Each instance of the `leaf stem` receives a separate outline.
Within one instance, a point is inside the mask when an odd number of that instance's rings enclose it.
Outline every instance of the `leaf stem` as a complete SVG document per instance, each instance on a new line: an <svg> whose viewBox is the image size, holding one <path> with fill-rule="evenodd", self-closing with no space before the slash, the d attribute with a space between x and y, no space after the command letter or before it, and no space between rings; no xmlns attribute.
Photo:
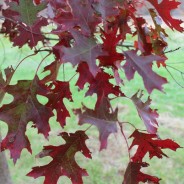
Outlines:
<svg viewBox="0 0 184 184"><path fill-rule="evenodd" d="M121 132L123 136L126 143L128 153L129 159L130 161L131 159L129 148L129 145L126 137L124 133L122 124L119 122L118 123L120 127Z"/></svg>
<svg viewBox="0 0 184 184"><path fill-rule="evenodd" d="M15 68L13 72L12 76L11 76L9 81L11 81L12 78L14 74L22 62L28 58L32 56L36 55L36 53L32 53L34 54L31 54L22 59Z"/></svg>
<svg viewBox="0 0 184 184"><path fill-rule="evenodd" d="M43 62L51 53L48 53L41 61L37 68L37 70L36 70L34 78L35 78L41 65ZM33 80L34 80L34 79L33 78Z"/></svg>

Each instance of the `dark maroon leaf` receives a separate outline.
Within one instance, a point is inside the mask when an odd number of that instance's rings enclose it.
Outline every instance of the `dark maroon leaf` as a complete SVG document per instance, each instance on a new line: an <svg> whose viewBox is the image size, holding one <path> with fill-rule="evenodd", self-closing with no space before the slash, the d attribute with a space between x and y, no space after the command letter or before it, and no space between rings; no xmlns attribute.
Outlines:
<svg viewBox="0 0 184 184"><path fill-rule="evenodd" d="M9 85L11 79L14 73L14 69L11 67L9 67L4 70L5 76L6 77L4 80L2 72L0 70L0 103L1 103L3 99L6 92L6 86Z"/></svg>
<svg viewBox="0 0 184 184"><path fill-rule="evenodd" d="M115 29L108 33L104 32L106 31L101 30L102 34L103 45L102 46L103 50L106 51L107 55L101 56L98 57L98 58L100 61L100 66L104 66L108 67L111 66L115 68L119 68L118 67L120 63L124 58L123 54L116 51L116 48L120 40L122 40L122 38L121 34L118 34L117 36L117 30L119 29Z"/></svg>
<svg viewBox="0 0 184 184"><path fill-rule="evenodd" d="M129 163L125 172L124 179L123 183L121 184L139 184L139 182L143 182L144 183L148 182L152 182L156 184L159 184L160 179L154 176L153 176L146 174L145 174L140 171L142 167L147 167L150 165L144 162L137 163L135 162L129 162Z"/></svg>
<svg viewBox="0 0 184 184"><path fill-rule="evenodd" d="M59 71L60 65L61 67L61 62L60 62L57 60L53 61L50 65L48 65L44 68L43 72L45 72L49 71L49 74L42 79L42 82L46 83L48 82L55 81L57 80L57 76Z"/></svg>
<svg viewBox="0 0 184 184"><path fill-rule="evenodd" d="M87 83L91 84L94 79L94 78L90 71L89 72L89 67L88 67L87 63L83 62L85 63L80 63L78 66L77 71L79 74L79 76L78 80L76 84L80 89L83 89L85 84Z"/></svg>
<svg viewBox="0 0 184 184"><path fill-rule="evenodd" d="M104 98L104 97L107 98L109 94L114 94L116 96L124 96L124 95L120 90L119 86L115 86L111 83L108 81L113 78L113 77L106 73L102 70L103 71L99 72L95 78L90 84L89 90L87 91L86 95L89 96L93 95L95 93L97 94L97 98L96 107L100 105Z"/></svg>
<svg viewBox="0 0 184 184"><path fill-rule="evenodd" d="M61 136L66 142L65 144L58 146L48 146L44 147L44 150L40 153L41 157L49 156L53 158L53 160L48 164L44 166L34 167L31 172L26 175L28 176L36 178L37 178L41 176L45 176L45 179L44 184L57 184L57 182L60 176L66 176L71 179L72 183L73 184L83 184L82 177L83 176L88 176L88 174L85 169L80 168L76 161L75 160L75 155L77 152L81 152L85 157L90 158L91 158L91 154L85 143L85 142L88 138L84 131L76 131L78 132L68 134L68 133L64 132L60 134Z"/></svg>
<svg viewBox="0 0 184 184"><path fill-rule="evenodd" d="M6 92L14 97L14 100L9 104L3 105L0 109L0 120L6 122L8 126L8 132L6 136L1 143L1 150L9 149L10 151L11 157L15 163L20 156L22 149L26 148L30 153L31 151L30 144L28 139L25 134L27 125L31 120L37 128L39 133L42 133L47 138L50 130L49 122L49 118L53 116L51 109L39 103L36 96L38 94L43 95L48 91L44 87L36 77L34 81L24 80L20 81L15 85L10 85L6 86Z"/></svg>
<svg viewBox="0 0 184 184"><path fill-rule="evenodd" d="M21 47L25 45L26 43L28 44L30 48L32 48L37 45L39 41L45 42L44 41L45 38L43 34L42 36L41 29L41 27L49 25L46 19L40 19L31 27L23 25L18 26L18 32L17 34L12 41L13 41L15 47L16 46Z"/></svg>
<svg viewBox="0 0 184 184"><path fill-rule="evenodd" d="M100 23L100 19L96 16L94 10L93 10L91 2L86 0L81 1L79 0L69 0L68 3L69 6L62 7L57 15L57 16L54 17L54 21L59 24L63 26L61 26L62 31L65 31L72 30L72 28L76 27L80 27L83 34L86 35L91 35L91 34L94 30L96 26L96 25Z"/></svg>
<svg viewBox="0 0 184 184"><path fill-rule="evenodd" d="M48 100L50 101L45 105L53 110L55 109L57 113L57 120L63 128L65 126L66 122L66 118L69 117L70 117L70 115L63 101L65 97L66 98L69 100L72 100L72 95L70 91L69 84L69 82L54 81L51 85L50 93L48 94L47 95Z"/></svg>

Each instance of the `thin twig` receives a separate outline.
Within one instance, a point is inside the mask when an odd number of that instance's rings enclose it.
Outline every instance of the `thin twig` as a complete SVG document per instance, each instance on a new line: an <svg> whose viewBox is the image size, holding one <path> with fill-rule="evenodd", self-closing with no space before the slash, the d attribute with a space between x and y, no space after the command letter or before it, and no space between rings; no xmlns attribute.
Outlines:
<svg viewBox="0 0 184 184"><path fill-rule="evenodd" d="M92 126L91 124L85 131L85 132L89 130Z"/></svg>
<svg viewBox="0 0 184 184"><path fill-rule="evenodd" d="M118 122L122 124L127 124L131 125L134 129L137 129L132 123L128 122Z"/></svg>
<svg viewBox="0 0 184 184"><path fill-rule="evenodd" d="M184 88L184 86L183 86L173 77L172 73L168 70L167 66L165 67L168 73L169 73L172 78L176 83L177 84L182 88Z"/></svg>
<svg viewBox="0 0 184 184"><path fill-rule="evenodd" d="M124 133L122 123L121 125L119 121L118 123L120 127L121 132L123 136L126 143L128 153L129 159L130 161L131 158L129 148L130 148L126 137Z"/></svg>
<svg viewBox="0 0 184 184"><path fill-rule="evenodd" d="M31 54L22 59L15 68L12 75L11 76L9 80L10 82L14 74L22 62L26 59L32 56L36 55L36 53L32 53L34 54Z"/></svg>
<svg viewBox="0 0 184 184"><path fill-rule="evenodd" d="M184 72L183 72L176 68L167 64L166 67L172 68L173 69L177 71L182 74L184 74Z"/></svg>
<svg viewBox="0 0 184 184"><path fill-rule="evenodd" d="M164 54L171 53L176 51L180 49L181 49L181 47L177 47L179 48L168 50L170 51L165 51Z"/></svg>
<svg viewBox="0 0 184 184"><path fill-rule="evenodd" d="M41 65L43 62L51 53L48 53L41 61L37 68L36 72L35 73L35 77L33 78L35 78Z"/></svg>

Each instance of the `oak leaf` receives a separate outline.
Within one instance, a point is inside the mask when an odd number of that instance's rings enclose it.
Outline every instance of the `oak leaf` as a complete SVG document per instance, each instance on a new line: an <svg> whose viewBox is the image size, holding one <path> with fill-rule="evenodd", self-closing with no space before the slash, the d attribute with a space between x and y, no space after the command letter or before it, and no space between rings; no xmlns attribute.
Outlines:
<svg viewBox="0 0 184 184"><path fill-rule="evenodd" d="M112 76L106 73L102 70L96 75L96 76L93 81L91 81L88 91L86 92L86 96L90 96L94 94L95 93L97 94L97 98L96 107L97 107L102 103L104 98L108 98L109 94L112 94L116 96L124 96L124 93L122 93L119 86L115 86L111 83L108 81L113 78Z"/></svg>
<svg viewBox="0 0 184 184"><path fill-rule="evenodd" d="M177 1L173 0L162 0L159 4L159 1L157 0L146 0L151 3L157 11L165 23L172 29L176 29L178 31L183 32L183 27L181 27L181 24L184 22L181 20L179 20L172 17L171 12L172 10L177 9L177 8L181 3Z"/></svg>
<svg viewBox="0 0 184 184"><path fill-rule="evenodd" d="M8 126L8 132L6 136L1 143L1 151L9 148L11 157L15 163L20 156L22 149L26 148L31 153L31 149L29 141L25 134L27 125L31 121L33 122L33 126L38 128L38 133L42 133L47 139L50 128L48 121L53 115L51 109L39 103L37 99L37 94L43 95L47 93L47 89L42 85L37 77L33 81L29 80L24 80L18 81L18 83L14 85L10 85L6 86L6 92L14 97L13 101L11 103L3 105L0 109L0 120L4 121Z"/></svg>
<svg viewBox="0 0 184 184"><path fill-rule="evenodd" d="M112 133L116 133L117 131L117 117L118 109L117 109L113 112L110 111L110 103L108 99L104 97L101 103L98 107L93 110L89 109L86 107L85 106L83 107L84 111L83 113L80 109L75 110L75 112L79 117L79 124L82 125L88 123L97 127L99 131L100 149L101 150L106 148L107 146L107 140L110 134Z"/></svg>
<svg viewBox="0 0 184 184"><path fill-rule="evenodd" d="M72 48L64 47L63 45L62 50L64 54L61 59L65 62L70 62L74 66L82 62L86 62L88 64L90 72L95 76L99 70L96 63L96 59L101 55L105 55L105 52L102 51L102 48L100 44L97 44L95 39L91 37L87 37L83 35L78 31L71 31L73 38L74 36L75 43L73 47Z"/></svg>
<svg viewBox="0 0 184 184"><path fill-rule="evenodd" d="M69 100L72 100L72 95L70 91L70 89L69 82L64 82L56 80L56 81L53 82L50 87L51 87L49 94L47 94L48 102L46 105L48 107L52 109L53 110L55 109L57 113L57 120L63 128L65 126L66 122L66 118L70 116L70 115L63 101L64 99L65 98Z"/></svg>
<svg viewBox="0 0 184 184"><path fill-rule="evenodd" d="M138 95L138 92L134 94L131 98L131 99L135 105L137 109L139 115L142 120L143 120L148 132L154 134L157 132L158 124L157 119L159 115L158 116L157 110L152 110L150 107L151 101L150 96L145 103L143 102L142 102L141 98L143 95L141 90L140 95Z"/></svg>
<svg viewBox="0 0 184 184"><path fill-rule="evenodd" d="M36 6L34 5L32 0L19 0L19 3L12 2L8 5L10 5L10 9L19 13L20 15L20 21L24 22L25 23L29 26L31 26L35 23L38 18L37 19L37 14L41 11L46 8L46 4L44 3L42 3Z"/></svg>
<svg viewBox="0 0 184 184"><path fill-rule="evenodd" d="M151 93L153 89L157 89L161 91L162 91L162 85L166 83L168 83L167 82L166 78L162 77L155 73L152 69L152 65L153 61L162 60L164 60L164 58L155 55L141 56L137 55L136 51L134 50L128 50L130 51L125 51L124 54L126 58L126 62L124 66L122 67L124 68L127 79L130 80L134 77L136 70L143 79L145 87L149 93Z"/></svg>
<svg viewBox="0 0 184 184"><path fill-rule="evenodd" d="M67 142L65 144L58 146L45 146L43 151L39 154L41 158L42 157L49 156L53 158L53 160L48 164L44 166L34 167L31 172L26 175L32 177L36 178L41 176L45 176L45 179L44 184L57 184L57 182L60 176L66 176L70 178L72 182L72 184L81 184L83 183L82 178L82 176L88 176L88 174L85 169L80 168L76 161L75 160L75 155L77 152L81 152L85 157L90 158L91 158L91 154L85 143L85 142L88 138L84 131L76 131L78 132L67 134L69 133L64 132L59 135Z"/></svg>
<svg viewBox="0 0 184 184"><path fill-rule="evenodd" d="M129 162L129 163L125 172L124 179L124 180L122 184L139 184L139 182L144 182L144 183L148 182L152 182L156 184L159 184L160 179L154 176L153 176L143 173L140 171L142 167L147 167L150 165L144 162L136 163L138 162Z"/></svg>
<svg viewBox="0 0 184 184"><path fill-rule="evenodd" d="M142 162L142 160L147 153L149 153L149 155L150 159L155 156L159 158L162 158L163 156L167 157L168 156L164 153L163 153L162 149L169 149L175 151L179 148L181 147L171 139L164 139L166 140L159 139L157 135L155 134L148 134L140 132L137 130L135 130L130 137L130 138L134 138L134 139L129 149L132 149L133 146L138 146L136 152L132 158L133 162Z"/></svg>

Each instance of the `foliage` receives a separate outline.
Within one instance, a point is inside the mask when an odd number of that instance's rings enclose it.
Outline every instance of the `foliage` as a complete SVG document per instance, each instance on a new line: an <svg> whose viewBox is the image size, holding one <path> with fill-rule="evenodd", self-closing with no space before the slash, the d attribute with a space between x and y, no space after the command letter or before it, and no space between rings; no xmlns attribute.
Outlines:
<svg viewBox="0 0 184 184"><path fill-rule="evenodd" d="M8 133L1 143L1 151L9 150L14 163L20 158L21 152L25 148L31 153L31 147L26 132L27 124L31 121L38 132L48 138L50 130L49 120L56 113L57 120L63 129L67 123L67 119L73 113L79 118L75 120L79 130L73 133L63 132L58 135L64 139L66 143L59 146L47 145L37 157L51 156L53 160L47 165L34 167L27 175L35 178L45 176L44 184L56 184L60 176L66 176L70 178L73 184L83 184L82 177L88 175L87 171L81 168L75 160L75 154L80 151L86 158L92 158L90 151L84 142L88 139L87 132L93 124L99 129L100 150L107 148L109 135L120 131L126 140L129 158L129 162L123 179L123 184L134 184L148 181L159 184L160 178L142 173L141 168L150 165L143 160L148 152L150 158L167 156L162 149L169 149L174 151L182 147L170 139L161 139L158 134L158 110L150 108L152 101L150 97L144 102L142 98L143 92L139 91L132 96L125 95L120 87L124 84L119 71L124 72L128 80L132 80L136 72L142 77L145 88L150 95L154 89L163 91L163 85L167 83L167 79L157 74L152 67L155 62L158 67L165 67L167 60L165 53L167 35L161 23L161 18L169 28L182 32L181 21L172 17L171 11L177 8L180 3L174 0L164 0L160 3L156 0L139 1L135 0L130 1L126 0L49 0L6 0L1 8L3 22L2 24L1 33L8 37L14 46L21 47L28 45L32 53L19 62L16 68L9 67L0 72L0 101L3 102L4 95L9 94L13 96L13 101L7 104L2 104L0 111L0 119L8 124ZM134 103L138 113L146 128L145 132L136 128L131 122L127 123L136 129L129 138L134 138L130 147L125 134L124 122L118 120L118 107L112 107L112 101L117 98L127 98ZM47 55L41 60L32 80L19 80L15 85L11 81L17 69L23 61L30 57L41 53L46 51ZM85 90L85 95L95 99L94 93L97 97L94 109L90 109L83 104L81 108L71 110L65 103L66 99L74 103L73 94L71 90L72 80L77 77L76 85L80 91ZM65 80L66 64L72 64L75 74L69 79ZM145 8L153 21L154 26L149 25L139 9ZM54 57L53 61L42 69L45 75L41 78L40 68L50 55ZM128 34L135 38L134 45L125 45ZM38 95L46 98L47 102L43 104L38 99ZM57 77L63 69L63 80ZM91 124L84 131L83 124ZM133 149L136 144L137 148Z"/></svg>

